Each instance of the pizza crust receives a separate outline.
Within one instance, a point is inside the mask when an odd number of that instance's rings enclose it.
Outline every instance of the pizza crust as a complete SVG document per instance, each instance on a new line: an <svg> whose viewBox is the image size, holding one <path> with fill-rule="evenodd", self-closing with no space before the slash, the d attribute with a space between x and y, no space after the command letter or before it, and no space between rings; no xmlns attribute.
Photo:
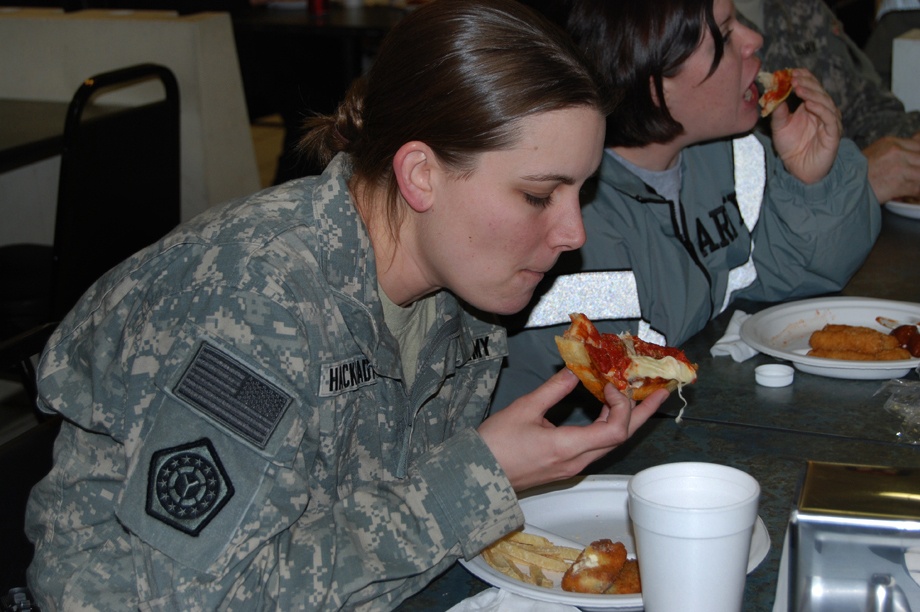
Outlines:
<svg viewBox="0 0 920 612"><path fill-rule="evenodd" d="M582 383L596 398L605 403L604 391L607 381L597 376L587 352L582 341L556 336L555 340L560 354L566 365L579 379Z"/></svg>
<svg viewBox="0 0 920 612"><path fill-rule="evenodd" d="M783 69L772 72L767 72L763 71L758 73L757 80L762 86L764 90L762 95L760 96L759 103L762 107L761 116L765 117L772 113L778 106L788 98L792 91L792 69Z"/></svg>

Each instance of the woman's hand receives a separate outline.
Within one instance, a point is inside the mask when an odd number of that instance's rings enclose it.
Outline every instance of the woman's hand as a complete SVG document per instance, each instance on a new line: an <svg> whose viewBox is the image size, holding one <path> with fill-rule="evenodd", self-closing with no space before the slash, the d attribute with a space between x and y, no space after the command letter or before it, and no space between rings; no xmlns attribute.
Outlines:
<svg viewBox="0 0 920 612"><path fill-rule="evenodd" d="M793 72L793 91L803 101L793 114L786 103L781 104L772 114L771 125L774 147L789 172L806 184L811 184L825 178L836 158L842 133L841 115L835 104L814 75L805 69L795 68Z"/></svg>
<svg viewBox="0 0 920 612"><path fill-rule="evenodd" d="M577 377L567 369L563 369L534 391L492 415L481 424L478 431L502 467L517 492L534 486L574 476L590 464L623 443L656 411L669 395L667 391L657 391L637 405L609 384L605 388L606 404L596 422L586 426L555 426L545 418L546 411L563 399L578 383Z"/></svg>

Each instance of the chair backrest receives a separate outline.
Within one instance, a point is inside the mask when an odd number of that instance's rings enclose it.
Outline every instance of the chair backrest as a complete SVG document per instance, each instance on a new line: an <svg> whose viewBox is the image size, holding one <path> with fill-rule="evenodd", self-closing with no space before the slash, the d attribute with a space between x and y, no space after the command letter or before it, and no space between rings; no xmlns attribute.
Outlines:
<svg viewBox="0 0 920 612"><path fill-rule="evenodd" d="M65 125L54 238L54 267L52 317L59 320L72 307L87 288L108 269L142 248L156 241L179 223L181 206L180 197L179 97L177 80L169 69L155 64L141 64L93 76L82 84L71 101ZM153 79L160 80L164 90L164 99L100 113L87 113L93 99L100 93L135 85Z"/></svg>
<svg viewBox="0 0 920 612"><path fill-rule="evenodd" d="M37 394L37 388L36 373L31 359L35 356L40 355L45 345L57 326L57 322L48 322L36 326L28 330L6 339L0 339L0 371L12 371L17 373L22 382L31 406L36 406Z"/></svg>

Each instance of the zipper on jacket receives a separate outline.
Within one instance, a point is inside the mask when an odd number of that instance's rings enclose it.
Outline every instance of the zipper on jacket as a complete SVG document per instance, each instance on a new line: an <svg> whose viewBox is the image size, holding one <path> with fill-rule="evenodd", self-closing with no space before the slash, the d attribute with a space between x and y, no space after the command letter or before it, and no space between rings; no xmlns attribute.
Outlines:
<svg viewBox="0 0 920 612"><path fill-rule="evenodd" d="M435 392L441 382L440 377L437 381L431 380L431 376L423 375L431 370L430 364L436 348L452 340L460 335L460 322L459 317L454 317L439 328L431 342L427 343L417 365L417 375L410 391L410 400L407 412L405 416L406 420L403 435L403 440L396 473L398 478L405 478L408 471L408 462L415 419L424 402Z"/></svg>

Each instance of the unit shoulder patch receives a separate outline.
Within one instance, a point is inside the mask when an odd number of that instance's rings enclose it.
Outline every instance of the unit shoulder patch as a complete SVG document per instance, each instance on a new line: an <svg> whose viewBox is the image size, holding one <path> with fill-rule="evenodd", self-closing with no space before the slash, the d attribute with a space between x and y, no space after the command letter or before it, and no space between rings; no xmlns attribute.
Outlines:
<svg viewBox="0 0 920 612"><path fill-rule="evenodd" d="M210 440L201 439L194 442L158 451L152 455L149 468L146 512L151 516L183 532L196 537L221 510L234 494L234 488Z"/></svg>

